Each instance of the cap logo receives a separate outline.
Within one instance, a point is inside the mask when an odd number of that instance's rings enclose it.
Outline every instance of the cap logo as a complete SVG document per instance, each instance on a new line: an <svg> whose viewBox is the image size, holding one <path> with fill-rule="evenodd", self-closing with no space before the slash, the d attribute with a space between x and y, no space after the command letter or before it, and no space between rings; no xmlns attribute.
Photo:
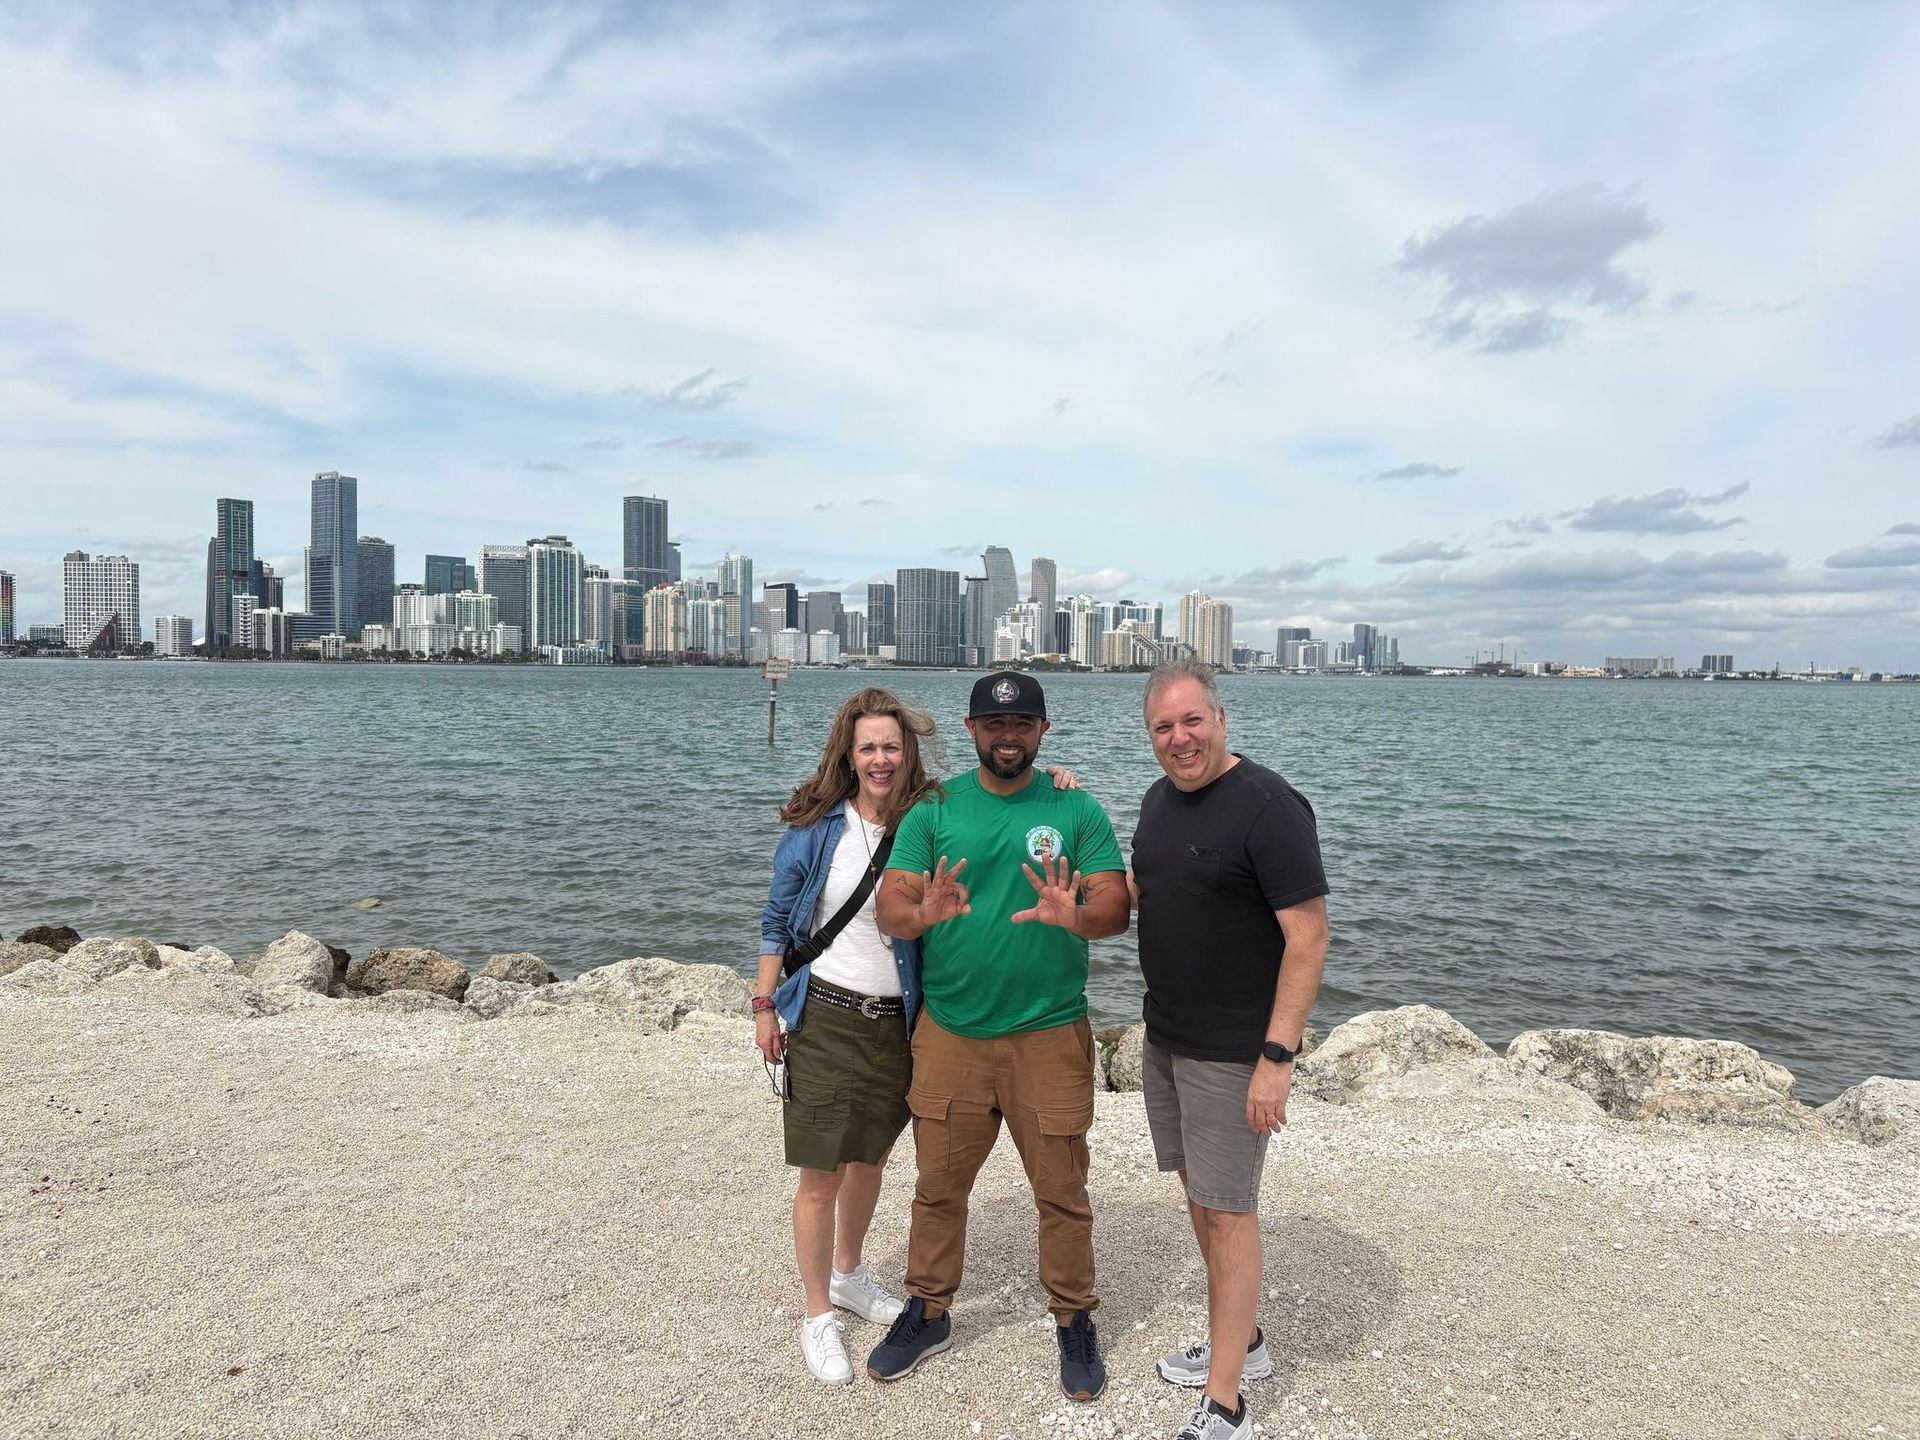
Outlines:
<svg viewBox="0 0 1920 1440"><path fill-rule="evenodd" d="M1018 696L1018 686L1010 679L1003 678L995 683L991 691L991 695L996 702L1002 704L1009 704L1015 701Z"/></svg>

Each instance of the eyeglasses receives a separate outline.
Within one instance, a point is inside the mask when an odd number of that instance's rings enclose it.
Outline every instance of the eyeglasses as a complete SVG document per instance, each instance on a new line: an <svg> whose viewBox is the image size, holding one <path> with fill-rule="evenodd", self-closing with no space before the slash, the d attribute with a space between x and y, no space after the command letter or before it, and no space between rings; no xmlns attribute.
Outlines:
<svg viewBox="0 0 1920 1440"><path fill-rule="evenodd" d="M770 1062L762 1055L763 1068L767 1076L773 1096L777 1100L785 1100L783 1086L785 1067L783 1063Z"/></svg>

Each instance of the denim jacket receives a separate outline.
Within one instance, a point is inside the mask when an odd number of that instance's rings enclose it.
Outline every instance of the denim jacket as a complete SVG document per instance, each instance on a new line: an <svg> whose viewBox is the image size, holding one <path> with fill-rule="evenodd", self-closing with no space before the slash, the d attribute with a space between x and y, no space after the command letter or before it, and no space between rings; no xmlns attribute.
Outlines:
<svg viewBox="0 0 1920 1440"><path fill-rule="evenodd" d="M810 827L788 829L776 847L769 896L761 918L761 955L779 955L802 942L813 933L812 920L829 872L832 857L845 828L845 804L843 800ZM921 953L919 940L890 940L901 985L905 1022L910 1034L921 997ZM782 982L775 994L776 1010L790 1031L799 1029L811 967L808 963Z"/></svg>

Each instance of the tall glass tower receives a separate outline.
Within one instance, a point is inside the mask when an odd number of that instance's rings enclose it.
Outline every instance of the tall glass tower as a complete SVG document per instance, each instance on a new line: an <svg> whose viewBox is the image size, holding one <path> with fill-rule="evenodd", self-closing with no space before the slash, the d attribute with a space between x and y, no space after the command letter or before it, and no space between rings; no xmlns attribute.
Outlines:
<svg viewBox="0 0 1920 1440"><path fill-rule="evenodd" d="M356 635L358 631L358 568L357 479L334 472L318 472L312 480L310 543L307 554L307 608L322 634Z"/></svg>
<svg viewBox="0 0 1920 1440"><path fill-rule="evenodd" d="M668 502L663 498L644 496L630 496L623 499L623 578L640 582L648 588L674 580L668 541Z"/></svg>
<svg viewBox="0 0 1920 1440"><path fill-rule="evenodd" d="M991 650L993 628L1020 600L1017 575L1012 553L1006 546L987 546L982 555L986 584L985 645Z"/></svg>
<svg viewBox="0 0 1920 1440"><path fill-rule="evenodd" d="M210 653L217 653L234 644L234 598L254 592L254 503L249 500L224 498L216 500L216 532L209 545L203 637Z"/></svg>

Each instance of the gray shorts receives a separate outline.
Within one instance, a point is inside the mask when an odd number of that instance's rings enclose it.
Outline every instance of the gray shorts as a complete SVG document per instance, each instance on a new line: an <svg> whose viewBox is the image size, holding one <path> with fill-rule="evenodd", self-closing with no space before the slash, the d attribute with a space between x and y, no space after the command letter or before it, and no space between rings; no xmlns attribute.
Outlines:
<svg viewBox="0 0 1920 1440"><path fill-rule="evenodd" d="M1251 1213L1256 1209L1269 1137L1251 1130L1246 1119L1247 1094L1256 1062L1201 1061L1169 1054L1147 1040L1144 1051L1144 1089L1147 1115L1158 1168L1162 1172L1185 1171L1189 1199L1204 1208L1233 1213Z"/></svg>

